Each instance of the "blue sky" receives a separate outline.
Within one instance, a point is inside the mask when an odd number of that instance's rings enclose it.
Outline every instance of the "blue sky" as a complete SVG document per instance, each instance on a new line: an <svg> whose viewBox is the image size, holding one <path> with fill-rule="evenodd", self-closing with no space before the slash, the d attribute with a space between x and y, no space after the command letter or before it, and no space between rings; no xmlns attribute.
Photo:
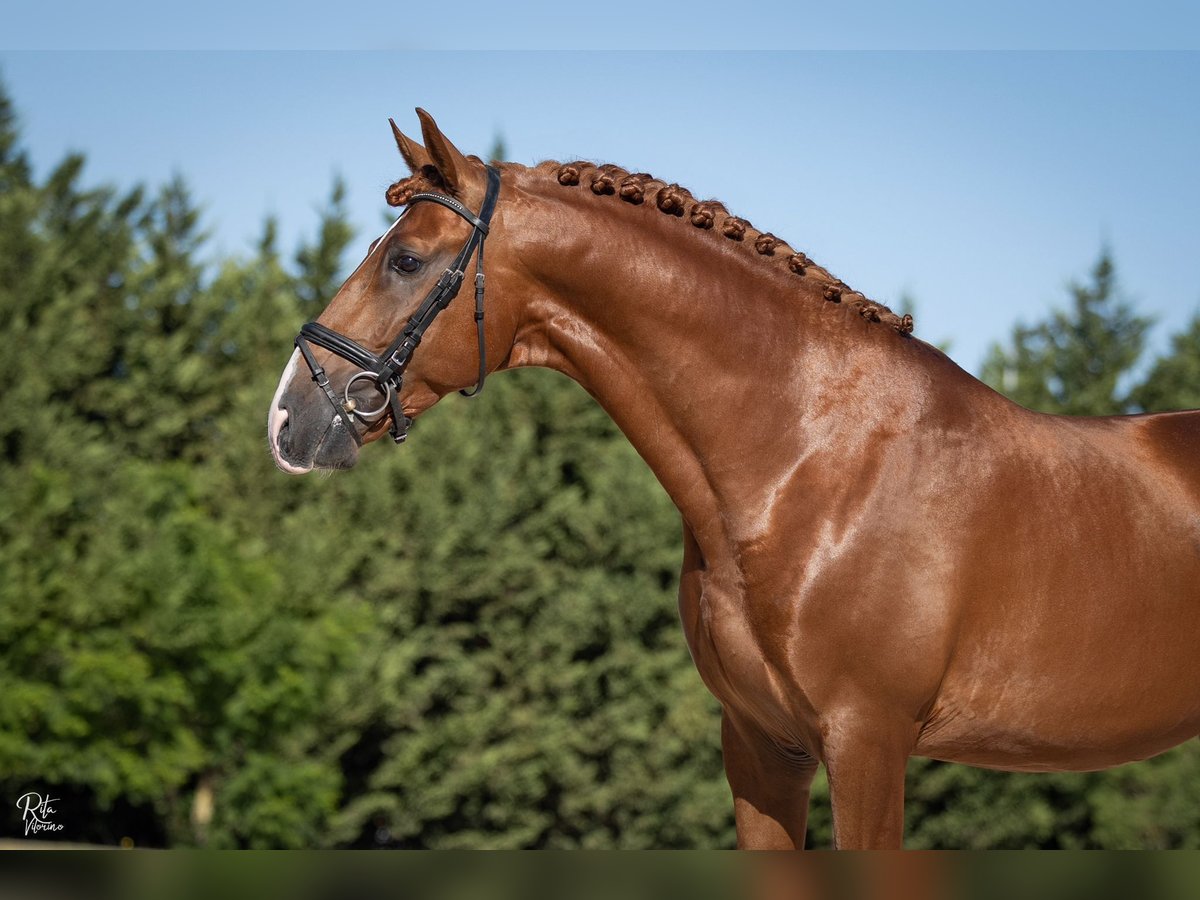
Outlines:
<svg viewBox="0 0 1200 900"><path fill-rule="evenodd" d="M951 343L951 356L976 372L989 343L1065 300L1067 279L1085 276L1105 241L1113 248L1123 286L1142 311L1157 314L1156 347L1200 309L1200 52L985 51L953 34L924 41L929 50L883 51L885 18L861 19L853 51L827 40L822 51L736 51L689 47L687 28L624 43L662 49L467 52L362 48L351 52L178 49L223 44L216 31L173 29L174 39L136 34L124 44L177 49L57 52L14 49L47 45L25 11L0 52L0 74L18 106L26 142L42 172L71 148L88 153L88 180L157 183L180 171L204 206L215 250L245 252L267 213L279 216L285 248L309 231L336 172L346 179L360 251L380 229L383 187L403 172L385 121L390 114L409 133L418 133L413 106L425 106L462 150L486 154L499 131L514 161L580 157L614 162L679 182L788 240L858 289L888 303L909 292L917 302L917 335ZM1085 35L1094 46L1184 46L1185 40L1130 28L1122 35ZM572 12L558 25L581 29L583 46L622 33L620 18L591 19ZM60 32L57 47L85 41L86 15ZM768 48L782 32L773 19L761 32ZM304 35L285 29L272 40L304 45ZM299 4L289 27L302 32L305 4ZM378 47L398 40L380 24ZM749 34L731 24L734 45ZM90 46L116 45L101 33Z"/></svg>
<svg viewBox="0 0 1200 900"><path fill-rule="evenodd" d="M571 0L551 4L466 0L440 5L406 3L401 0L355 0L336 5L318 0L218 0L187 4L148 0L57 0L53 3L15 3L5 10L0 46L6 49L235 50L322 49L382 50L542 50L556 47L576 50L694 50L704 55L725 50L780 51L821 48L831 50L1133 50L1200 49L1200 8L1173 0L1087 0L1008 0L970 4L961 0L840 0L836 3L801 0L739 4L686 0L607 0L602 4Z"/></svg>

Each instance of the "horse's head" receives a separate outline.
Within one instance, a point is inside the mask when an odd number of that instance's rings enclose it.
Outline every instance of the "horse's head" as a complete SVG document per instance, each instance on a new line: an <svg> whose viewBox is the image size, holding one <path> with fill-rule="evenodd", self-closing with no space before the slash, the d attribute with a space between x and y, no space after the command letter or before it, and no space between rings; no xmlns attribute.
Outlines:
<svg viewBox="0 0 1200 900"><path fill-rule="evenodd" d="M440 131L428 113L418 109L425 146L406 137L392 124L397 145L413 175L391 188L388 202L409 205L392 226L372 244L367 255L315 323L304 326L279 384L268 415L268 441L278 467L295 475L317 468L348 468L356 462L359 447L391 431L397 442L403 440L411 419L454 390L482 387L485 331L477 311L482 307L483 277L471 278L471 258L481 274L483 242L491 229L491 216L499 191L499 174L475 157L465 157ZM499 343L501 324L489 309L488 344Z"/></svg>

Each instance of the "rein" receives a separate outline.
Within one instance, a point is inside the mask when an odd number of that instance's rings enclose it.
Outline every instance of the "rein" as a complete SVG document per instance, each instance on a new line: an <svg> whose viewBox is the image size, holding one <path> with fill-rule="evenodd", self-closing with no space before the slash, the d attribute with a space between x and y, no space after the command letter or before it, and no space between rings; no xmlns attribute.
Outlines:
<svg viewBox="0 0 1200 900"><path fill-rule="evenodd" d="M390 413L392 420L390 432L396 444L405 441L412 420L403 413L400 397L403 375L426 330L458 293L471 257L476 251L475 300L475 318L478 342L479 370L474 389L459 391L463 396L474 397L482 391L487 370L484 325L484 244L499 193L500 173L490 164L487 168L487 193L477 216L455 198L435 193L416 193L409 200L407 205L422 201L435 202L453 211L473 226L471 234L449 268L444 271L400 333L382 354L376 355L351 339L317 322L304 323L295 342L312 373L312 378L324 392L344 425L359 446L363 440L353 421L355 417L370 424ZM314 356L310 343L325 349L361 368L347 383L340 399L332 387L327 375ZM383 402L374 410L359 409L356 401L350 397L350 389L358 380L371 380L384 396Z"/></svg>

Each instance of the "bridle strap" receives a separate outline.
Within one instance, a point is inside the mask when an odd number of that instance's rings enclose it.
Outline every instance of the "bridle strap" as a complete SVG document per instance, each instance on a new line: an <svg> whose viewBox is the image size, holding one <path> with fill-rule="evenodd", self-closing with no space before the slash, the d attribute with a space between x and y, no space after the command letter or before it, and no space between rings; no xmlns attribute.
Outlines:
<svg viewBox="0 0 1200 900"><path fill-rule="evenodd" d="M325 370L318 363L307 342L298 339L296 345L302 354L312 373L313 379L328 397L344 426L360 446L362 441L358 431L354 426L344 405L337 397L332 388Z"/></svg>
<svg viewBox="0 0 1200 900"><path fill-rule="evenodd" d="M484 317L484 293L485 277L483 271L484 242L481 240L478 245L476 274L475 279L475 309L474 316L476 324L478 343L479 370L476 386L470 390L459 390L460 395L468 398L477 396L482 391L486 375L486 353L484 329L483 325Z"/></svg>
<svg viewBox="0 0 1200 900"><path fill-rule="evenodd" d="M482 391L487 372L484 321L484 297L483 248L498 197L500 182L499 171L492 166L486 166L488 182L484 201L478 217L457 199L436 193L417 193L409 199L408 204L423 201L433 202L450 209L472 225L472 231L462 249L423 300L394 341L378 356L347 337L317 322L303 324L295 342L319 385L356 441L360 446L363 440L351 420L356 410L338 398L308 345L310 341L361 367L361 377L373 377L377 386L386 396L386 407L392 418L391 432L397 444L404 440L411 421L403 412L399 397L404 373L425 332L437 316L457 295L472 255L476 253L475 314L479 359L478 377L474 389L459 392L471 398ZM369 413L358 412L360 418L371 422L385 411L382 406Z"/></svg>
<svg viewBox="0 0 1200 900"><path fill-rule="evenodd" d="M441 194L429 192L422 192L412 195L407 202L407 206L419 201L429 201L438 203L452 210L468 221L474 228L485 236L488 232L491 211L487 209L487 197L478 217L471 212L465 205L455 198ZM492 172L497 172L493 167L489 166L489 181ZM494 207L495 198L491 198Z"/></svg>

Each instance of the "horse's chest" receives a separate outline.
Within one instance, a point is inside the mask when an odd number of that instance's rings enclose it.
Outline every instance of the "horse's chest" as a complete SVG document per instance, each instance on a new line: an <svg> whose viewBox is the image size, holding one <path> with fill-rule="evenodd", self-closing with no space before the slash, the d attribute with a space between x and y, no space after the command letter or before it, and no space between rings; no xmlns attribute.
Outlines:
<svg viewBox="0 0 1200 900"><path fill-rule="evenodd" d="M748 707L777 706L772 695L779 686L779 679L771 673L758 636L750 624L744 599L736 593L711 585L692 592L680 592L681 619L691 655L704 683L724 706L744 709Z"/></svg>
<svg viewBox="0 0 1200 900"><path fill-rule="evenodd" d="M680 591L679 605L681 622L690 653L694 663L706 686L723 704L728 704L733 698L728 673L719 648L728 642L719 623L719 615L714 608L714 593L699 584L685 584Z"/></svg>

